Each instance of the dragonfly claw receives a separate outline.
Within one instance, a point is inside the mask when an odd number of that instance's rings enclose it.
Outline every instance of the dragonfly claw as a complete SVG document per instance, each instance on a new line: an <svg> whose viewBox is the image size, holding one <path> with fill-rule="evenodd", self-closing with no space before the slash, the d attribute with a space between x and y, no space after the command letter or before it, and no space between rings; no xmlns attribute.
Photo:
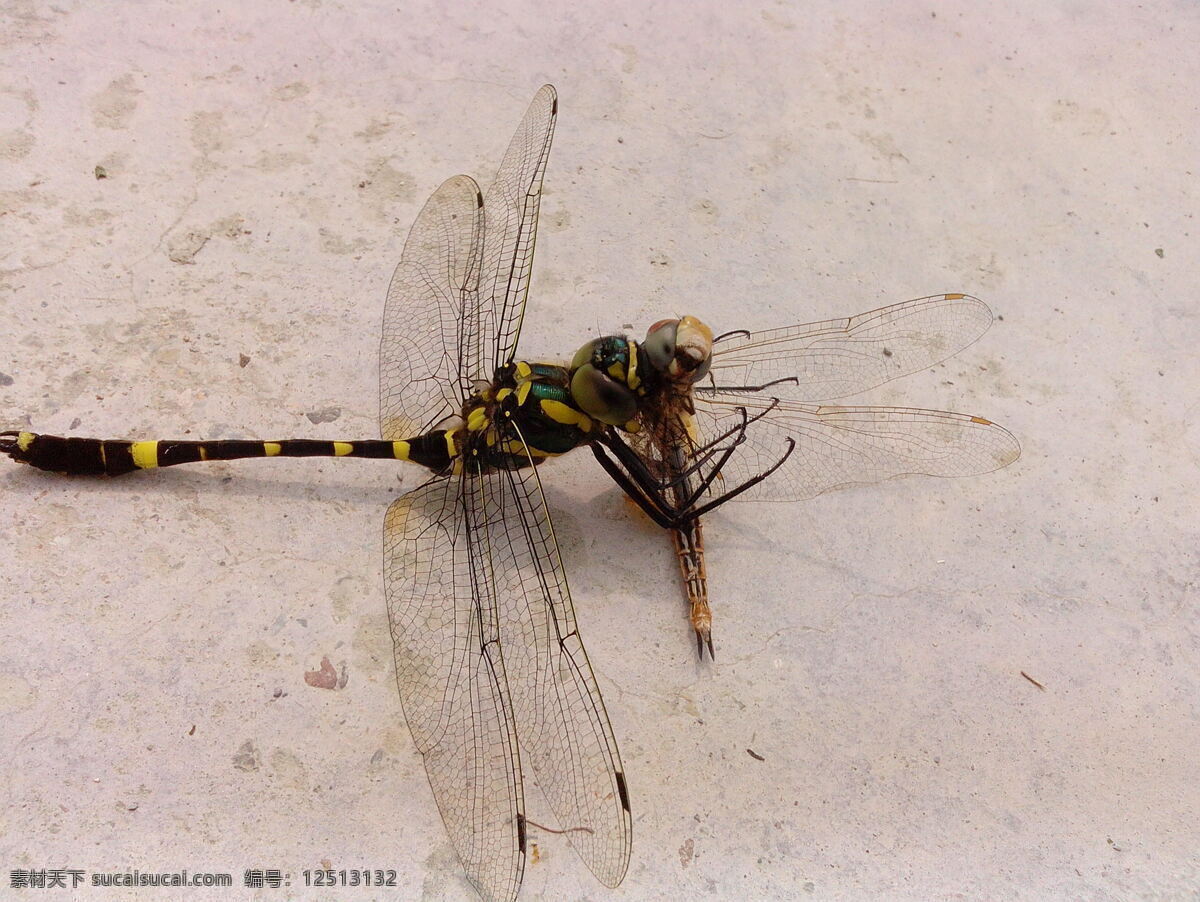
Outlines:
<svg viewBox="0 0 1200 902"><path fill-rule="evenodd" d="M706 647L710 659L715 661L715 653L710 630L706 629L695 629L697 651L700 661L704 659Z"/></svg>

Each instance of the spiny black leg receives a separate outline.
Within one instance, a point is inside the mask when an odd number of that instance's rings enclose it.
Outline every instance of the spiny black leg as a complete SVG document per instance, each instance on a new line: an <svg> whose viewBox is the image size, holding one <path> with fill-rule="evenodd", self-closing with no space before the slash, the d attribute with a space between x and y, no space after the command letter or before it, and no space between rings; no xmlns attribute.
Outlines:
<svg viewBox="0 0 1200 902"><path fill-rule="evenodd" d="M597 445L593 444L593 453L601 464L626 492L646 510L645 504L652 505L657 513L649 514L655 522L667 528L672 528L677 524L687 523L691 516L684 515L685 507L668 498L667 493L681 482L687 487L688 476L684 475L671 482L665 482L650 472L640 457L624 442L617 436L610 434L604 444L625 469L620 469L615 461L600 456L596 449ZM630 491L630 485L635 486L635 492ZM727 459L728 453L721 460Z"/></svg>
<svg viewBox="0 0 1200 902"><path fill-rule="evenodd" d="M693 391L705 393L728 392L741 392L752 393L762 391L781 384L789 383L795 386L799 384L798 378L794 376L780 378L760 385L752 386L728 386L722 385L696 386Z"/></svg>
<svg viewBox="0 0 1200 902"><path fill-rule="evenodd" d="M642 458L626 443L614 433L610 433L603 441L605 445L628 472L629 476L646 495L657 498L661 497L667 488L671 487L674 483L665 481L650 472ZM667 509L671 505L663 504Z"/></svg>
<svg viewBox="0 0 1200 902"><path fill-rule="evenodd" d="M591 447L593 455L618 486L661 528L678 529L737 496L770 476L788 459L795 448L795 439L789 437L787 450L769 469L748 480L743 484L698 508L692 509L682 509L669 503L664 497L648 490L632 478L605 454L599 443L593 443Z"/></svg>
<svg viewBox="0 0 1200 902"><path fill-rule="evenodd" d="M745 440L745 424L739 424L705 444L692 450L693 455L702 455L687 467L682 469L671 480L665 480L650 472L640 457L616 432L610 432L601 440L643 487L652 484L659 490L672 489L702 469L717 455L727 453L727 448L720 447L720 443L729 438L736 435L734 446ZM761 414L745 422L753 423Z"/></svg>
<svg viewBox="0 0 1200 902"><path fill-rule="evenodd" d="M722 465L730 454L745 438L744 425L739 425L698 450L706 452L704 456L686 468L677 468L677 472L673 479L663 479L650 471L640 456L616 433L610 432L602 441L648 495L660 496L684 483L714 459L720 453ZM726 448L717 448L718 443L737 433L735 441ZM669 509L677 506L664 501L664 507Z"/></svg>
<svg viewBox="0 0 1200 902"><path fill-rule="evenodd" d="M636 482L612 460L605 454L599 443L592 443L590 447L594 456L604 469L625 493L633 501L660 527L669 529L674 527L674 522L655 506Z"/></svg>
<svg viewBox="0 0 1200 902"><path fill-rule="evenodd" d="M682 503L678 505L678 510L688 510L709 487L731 455L734 449L745 440L747 427L775 409L779 403L779 398L771 398L771 404L752 417L747 417L746 407L735 408L741 413L742 423L729 432L738 432L738 437L730 448L726 450L718 463L692 494ZM765 477L763 473L751 483L723 496L703 509L709 509L743 491L751 485ZM774 472L782 462L782 460L766 473ZM784 456L784 460L791 453L790 449Z"/></svg>
<svg viewBox="0 0 1200 902"><path fill-rule="evenodd" d="M680 522L686 522L701 516L711 510L731 500L770 476L785 462L794 450L796 443L794 438L788 437L788 449L779 460L767 470L757 475L734 489L696 509L687 511Z"/></svg>
<svg viewBox="0 0 1200 902"><path fill-rule="evenodd" d="M742 417L742 423L738 431L738 439L724 451L716 465L706 477L702 479L697 488L681 503L677 506L679 510L688 510L708 488L719 473L732 454L745 438L745 430L748 423L747 412L744 407L738 408Z"/></svg>

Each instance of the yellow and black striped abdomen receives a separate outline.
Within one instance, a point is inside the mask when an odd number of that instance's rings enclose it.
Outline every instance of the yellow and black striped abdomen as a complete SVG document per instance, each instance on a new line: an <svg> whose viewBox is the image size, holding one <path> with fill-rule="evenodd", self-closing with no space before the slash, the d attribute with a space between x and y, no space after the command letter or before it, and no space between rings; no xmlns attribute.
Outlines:
<svg viewBox="0 0 1200 902"><path fill-rule="evenodd" d="M295 439L272 441L226 440L220 441L135 441L64 437L23 432L0 432L0 452L40 469L68 475L120 475L138 470L204 461L270 457L349 457L408 460L440 472L449 466L456 452L454 439L449 432L436 431L404 441L369 440L348 442Z"/></svg>

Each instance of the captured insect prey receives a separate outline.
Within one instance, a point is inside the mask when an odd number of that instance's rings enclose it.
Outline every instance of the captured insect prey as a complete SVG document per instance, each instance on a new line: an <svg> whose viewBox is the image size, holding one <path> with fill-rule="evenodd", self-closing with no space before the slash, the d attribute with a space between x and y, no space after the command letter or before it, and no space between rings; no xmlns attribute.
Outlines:
<svg viewBox="0 0 1200 902"><path fill-rule="evenodd" d="M1010 432L982 417L930 410L830 404L943 361L978 339L993 321L987 305L965 294L937 294L845 318L756 332L714 330L694 316L663 319L638 339L613 334L586 341L570 361L548 362L518 357L544 176L558 110L556 91L546 84L534 96L486 193L467 175L453 176L433 193L414 221L386 297L380 353L380 438L367 440L139 441L62 437L17 430L0 433L0 451L33 467L62 474L112 476L188 463L263 457L357 457L407 461L425 468L425 482L391 503L384 520L384 587L403 709L451 841L472 884L485 900L514 900L519 892L528 852L525 779L537 782L561 833L601 883L616 887L630 864L632 822L630 793L611 725L577 627L570 592L540 481L543 462L586 445L615 484L672 537L698 654L715 655L701 518L728 501L793 501L834 489L908 475L961 476L991 472L1018 459L1020 447Z"/></svg>

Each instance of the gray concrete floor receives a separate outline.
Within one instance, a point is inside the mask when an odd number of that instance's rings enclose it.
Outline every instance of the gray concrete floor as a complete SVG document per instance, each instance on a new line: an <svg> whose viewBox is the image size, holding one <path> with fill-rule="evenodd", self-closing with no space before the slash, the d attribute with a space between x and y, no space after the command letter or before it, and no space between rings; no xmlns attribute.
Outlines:
<svg viewBox="0 0 1200 902"><path fill-rule="evenodd" d="M562 96L523 350L529 357L565 355L595 332L691 311L723 330L819 320L943 290L982 296L1002 318L979 343L944 365L873 393L870 402L959 409L1001 422L1021 439L1025 455L1006 471L967 480L908 479L789 505L730 505L708 519L717 666L696 663L666 541L631 513L586 454L544 472L583 631L626 761L636 821L632 866L620 889L599 887L559 837L538 832L522 898L1191 899L1200 889L1200 634L1196 619L1200 444L1196 225L1200 14L1193 4L966 3L652 4L312 3L11 3L0 16L0 419L6 426L112 437L370 437L375 433L377 331L385 289L413 215L441 179L464 170L487 181L532 91L551 80ZM59 481L10 465L0 473L0 868L19 869L290 871L293 888L240 897L372 899L375 892L304 892L303 868L397 868L397 898L472 899L439 820L395 693L381 587L379 530L386 503L421 476L380 462L298 461L182 469L103 484ZM349 678L340 692L305 685L324 655ZM211 889L136 897L219 899Z"/></svg>

